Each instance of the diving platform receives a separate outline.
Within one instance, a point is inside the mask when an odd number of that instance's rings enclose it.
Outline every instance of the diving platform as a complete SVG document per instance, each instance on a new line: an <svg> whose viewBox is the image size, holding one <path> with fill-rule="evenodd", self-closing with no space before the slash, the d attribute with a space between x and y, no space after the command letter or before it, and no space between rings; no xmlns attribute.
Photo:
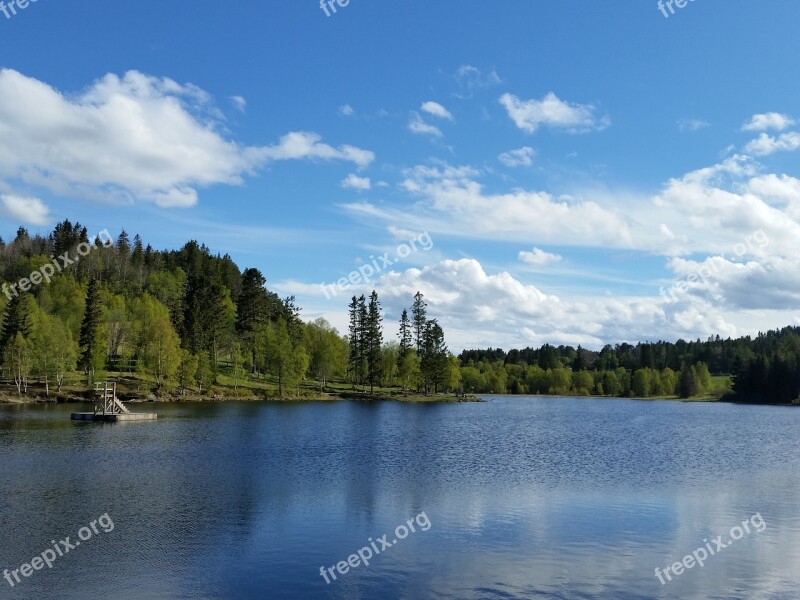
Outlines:
<svg viewBox="0 0 800 600"><path fill-rule="evenodd" d="M139 413L131 412L118 398L116 394L116 383L98 382L95 386L95 402L94 411L90 413L71 413L71 420L89 422L106 422L110 423L157 420L157 413Z"/></svg>

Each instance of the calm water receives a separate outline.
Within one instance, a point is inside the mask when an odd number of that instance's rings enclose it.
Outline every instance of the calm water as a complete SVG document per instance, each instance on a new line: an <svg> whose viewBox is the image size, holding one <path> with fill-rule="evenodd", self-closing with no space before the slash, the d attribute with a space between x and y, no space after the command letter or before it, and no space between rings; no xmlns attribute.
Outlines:
<svg viewBox="0 0 800 600"><path fill-rule="evenodd" d="M0 407L0 455L4 469L0 503L0 568L16 569L67 536L75 543L80 529L107 512L115 528L95 535L14 587L0 579L0 598L51 599L307 599L716 598L798 598L800 588L800 409L564 398L490 398L488 403L444 405L369 404L352 402L284 406L261 404L158 405L158 422L117 425L72 424L68 419L72 406ZM758 512L767 529L751 533L663 586L653 572L678 560ZM326 585L319 567L333 566L386 533L391 544L397 526L424 512L430 523L363 564Z"/></svg>

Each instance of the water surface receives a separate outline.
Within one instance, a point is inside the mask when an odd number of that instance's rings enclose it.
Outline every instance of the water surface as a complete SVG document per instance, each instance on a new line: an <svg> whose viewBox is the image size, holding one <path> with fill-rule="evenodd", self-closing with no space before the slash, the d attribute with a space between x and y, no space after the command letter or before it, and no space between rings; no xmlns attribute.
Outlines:
<svg viewBox="0 0 800 600"><path fill-rule="evenodd" d="M800 411L792 408L573 398L488 397L489 402L439 405L347 402L282 405L245 403L158 405L159 421L115 425L73 424L68 418L75 406L0 407L0 449L5 473L0 498L0 568L16 569L59 541L107 512L114 530L98 534L13 588L0 579L0 598L63 599L352 599L715 598L796 598L800 585ZM654 568L664 568L758 512L768 524L662 586ZM392 543L396 527L424 512L431 528L414 533L327 585L319 567L332 567L383 534Z"/></svg>

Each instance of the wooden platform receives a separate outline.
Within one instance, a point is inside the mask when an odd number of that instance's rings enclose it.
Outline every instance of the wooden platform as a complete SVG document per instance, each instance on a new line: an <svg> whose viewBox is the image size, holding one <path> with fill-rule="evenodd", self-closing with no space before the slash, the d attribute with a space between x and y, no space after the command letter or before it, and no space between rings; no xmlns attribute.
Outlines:
<svg viewBox="0 0 800 600"><path fill-rule="evenodd" d="M112 423L157 420L157 413L132 413L117 397L117 384L113 382L98 382L95 386L95 393L96 399L93 413L71 413L71 421L95 422Z"/></svg>
<svg viewBox="0 0 800 600"><path fill-rule="evenodd" d="M75 421L96 422L103 422L112 423L121 422L144 421L157 420L157 413L134 413L112 414L95 413L91 412L89 413L71 413L71 420Z"/></svg>

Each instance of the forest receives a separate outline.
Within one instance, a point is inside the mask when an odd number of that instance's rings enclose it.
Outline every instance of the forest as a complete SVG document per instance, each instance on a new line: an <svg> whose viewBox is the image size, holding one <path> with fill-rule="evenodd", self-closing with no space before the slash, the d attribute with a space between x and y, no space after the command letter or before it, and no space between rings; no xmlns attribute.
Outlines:
<svg viewBox="0 0 800 600"><path fill-rule="evenodd" d="M322 318L306 323L293 297L282 298L268 289L266 277L256 268L241 270L228 255L216 255L195 240L178 250L160 251L123 231L115 238L90 237L86 227L68 220L58 224L48 236L33 235L21 227L11 242L0 241L0 277L4 283L0 303L0 368L8 388L23 396L32 390L60 394L65 386L90 388L95 381L110 377L134 378L150 392L163 396L204 395L249 396L256 390L265 397L290 398L314 397L334 391L400 390L426 394L530 394L700 398L724 396L728 400L764 403L794 403L800 395L800 328L792 327L743 338L608 345L598 351L545 344L541 348L465 350L457 357L449 351L438 319L429 317L424 295L417 292L395 325L385 325L378 293L351 297L348 331L343 335Z"/></svg>
<svg viewBox="0 0 800 600"><path fill-rule="evenodd" d="M282 298L268 289L265 276L254 267L241 271L229 256L213 255L206 246L190 241L177 251L159 251L123 231L114 239L90 238L85 226L64 220L47 237L31 235L21 227L10 244L0 240L0 275L5 283L0 298L0 353L3 378L22 396L34 384L43 386L45 395L60 393L66 383L89 388L96 381L120 374L138 378L158 394L214 394L237 397L252 394L254 388L279 397L302 397L324 392L334 381L354 389L370 387L412 389L434 394L458 389L459 363L444 344L444 334L435 319L428 319L423 294L414 296L411 322L406 311L398 329L402 335L385 334L378 294L352 298L350 330L343 336L322 318L306 324L293 297Z"/></svg>

